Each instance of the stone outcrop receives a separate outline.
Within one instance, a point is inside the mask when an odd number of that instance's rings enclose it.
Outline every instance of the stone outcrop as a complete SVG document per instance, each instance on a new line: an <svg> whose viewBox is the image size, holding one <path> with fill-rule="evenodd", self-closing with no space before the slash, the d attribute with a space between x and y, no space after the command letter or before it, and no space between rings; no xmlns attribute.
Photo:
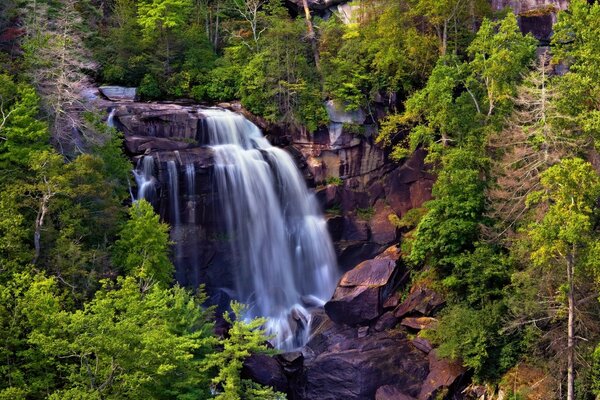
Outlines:
<svg viewBox="0 0 600 400"><path fill-rule="evenodd" d="M417 285L412 288L408 296L394 311L394 317L401 318L407 316L413 316L417 314L424 316L431 316L444 302L443 297L434 291L423 285Z"/></svg>
<svg viewBox="0 0 600 400"><path fill-rule="evenodd" d="M356 122L369 119L360 111L348 113L331 104L330 113L341 130L340 136L333 142L329 130L325 129L311 134L296 130L287 130L270 124L245 112L238 103L227 103L222 106L243 114L262 128L271 142L281 144L293 157L309 185L317 185L317 196L328 216L328 226L336 247L342 269L347 270L364 260L371 258L380 253L391 244L397 242L399 233L388 217L393 214L400 216L410 209L419 206L431 197L431 189L434 179L424 162L425 153L420 150L402 164L389 163L385 150L375 143L371 135L358 135L347 130L342 121ZM164 163L175 157L192 161L196 168L208 175L212 166L212 153L204 146L206 139L202 107L196 105L126 102L122 103L104 103L114 109L114 123L124 133L127 152L135 160L145 155L153 155L162 161L158 168L163 173L167 169ZM169 207L160 189L166 175L162 174L158 179L160 205L156 204L161 211ZM209 197L211 188L207 188L200 195L208 204L212 201ZM335 184L325 185L326 181L334 177L339 178ZM215 253L211 250L206 258L211 259ZM373 128L369 125L361 125L367 127L366 132ZM220 236L217 231L208 236ZM198 243L201 249L207 246ZM206 239L206 233L199 236ZM189 283L197 283L195 278Z"/></svg>
<svg viewBox="0 0 600 400"><path fill-rule="evenodd" d="M282 366L289 381L288 398L296 400L320 399L377 400L433 400L458 385L465 371L459 362L439 358L429 342L413 333L430 326L437 321L430 316L421 315L420 310L429 314L440 306L441 297L423 286L415 287L406 300L400 304L395 290L385 290L402 284L405 268L397 262L399 255L397 247L392 247L372 260L365 261L346 273L340 280L336 293L323 310L316 310L313 315L313 335L302 351L276 356ZM404 309L399 314L416 316L398 318L390 309Z"/></svg>
<svg viewBox="0 0 600 400"><path fill-rule="evenodd" d="M330 319L337 323L352 325L365 324L381 315L384 301L398 284L398 276L404 274L400 279L406 279L408 275L406 270L396 266L399 255L399 249L394 246L372 260L365 261L343 275L331 300L325 304L325 309Z"/></svg>
<svg viewBox="0 0 600 400"><path fill-rule="evenodd" d="M137 88L133 87L109 86L102 86L98 88L101 94L107 98L108 100L121 102L126 101L135 101L137 96Z"/></svg>

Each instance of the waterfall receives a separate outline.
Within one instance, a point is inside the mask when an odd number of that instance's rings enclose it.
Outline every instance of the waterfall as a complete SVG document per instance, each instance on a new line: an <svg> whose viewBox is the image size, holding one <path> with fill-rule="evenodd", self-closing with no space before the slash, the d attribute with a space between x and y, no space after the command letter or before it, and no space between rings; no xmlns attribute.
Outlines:
<svg viewBox="0 0 600 400"><path fill-rule="evenodd" d="M215 156L215 178L232 250L236 256L239 267L235 275L236 291L240 300L250 305L250 316L264 316L268 318L267 329L269 334L274 334L276 348L290 349L303 345L309 334L310 314L305 307L310 305L321 304L331 296L336 282L336 259L325 221L320 214L319 207L313 194L309 192L302 177L290 156L284 151L270 145L256 126L241 116L231 112L215 110L205 113Z"/></svg>
<svg viewBox="0 0 600 400"><path fill-rule="evenodd" d="M112 108L109 113L106 123L108 127L115 128L114 118L116 110L116 108Z"/></svg>
<svg viewBox="0 0 600 400"><path fill-rule="evenodd" d="M217 261L213 268L220 270L227 267L231 282L222 284L221 290L249 306L247 317L267 317L266 332L274 336L273 344L280 349L289 350L302 346L307 342L310 331L311 307L320 306L329 299L335 287L338 273L335 254L326 225L314 195L307 188L303 178L288 153L270 145L258 127L239 114L219 109L203 109L199 111L204 117L198 139L201 144L213 150L214 164L210 180L215 188L201 188L217 196L209 211L219 217L219 244L227 249L227 262ZM134 172L138 188L137 198L159 201L156 190L159 175L163 186L161 198L167 198L169 207L161 208L171 226L171 239L174 243L174 257L178 280L192 275L195 283L202 272L206 273L199 261L202 257L198 248L207 238L197 236L201 230L194 230L197 217L206 215L206 205L199 194L196 180L199 172L188 155L177 153L174 161L170 156L163 162L149 154L141 158Z"/></svg>
<svg viewBox="0 0 600 400"><path fill-rule="evenodd" d="M152 203L155 199L156 195L156 179L154 175L155 162L153 156L144 156L139 160L136 168L133 172L136 182L138 190L136 199L145 199Z"/></svg>

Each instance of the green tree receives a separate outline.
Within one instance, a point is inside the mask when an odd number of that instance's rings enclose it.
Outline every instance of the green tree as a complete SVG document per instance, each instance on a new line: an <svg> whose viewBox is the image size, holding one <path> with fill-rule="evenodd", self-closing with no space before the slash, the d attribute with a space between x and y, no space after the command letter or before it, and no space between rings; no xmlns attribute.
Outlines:
<svg viewBox="0 0 600 400"><path fill-rule="evenodd" d="M274 400L285 399L285 395L275 392L270 388L261 386L249 380L242 379L240 375L244 360L253 353L268 354L273 354L273 350L270 350L267 346L265 334L263 327L266 321L264 318L257 318L248 322L244 321L245 306L236 302L231 302L233 317L227 311L223 316L225 320L231 326L228 332L228 336L219 341L219 346L222 346L222 351L208 354L203 364L203 370L208 371L218 371L211 382L218 391L216 399L221 400Z"/></svg>
<svg viewBox="0 0 600 400"><path fill-rule="evenodd" d="M399 129L411 129L408 138L398 144L393 151L397 158L404 157L419 146L423 146L432 152L432 158L441 153L446 146L473 143L481 145L487 140L487 133L501 128L505 118L512 110L512 99L518 83L534 57L536 44L535 40L531 35L523 36L520 31L514 14L510 13L504 19L495 23L485 18L481 27L467 50L470 60L462 63L456 56L443 57L439 60L425 87L407 99L405 113L398 115L391 115L384 123L377 141L392 144Z"/></svg>
<svg viewBox="0 0 600 400"><path fill-rule="evenodd" d="M568 66L569 70L560 80L560 93L559 106L561 111L572 117L577 129L586 135L592 141L597 141L600 130L600 104L598 100L600 96L600 72L597 67L600 60L600 28L596 22L600 17L600 4L583 0L577 0L570 2L568 11L559 13L558 21L554 28L553 43L553 52L556 59L563 62Z"/></svg>
<svg viewBox="0 0 600 400"><path fill-rule="evenodd" d="M600 179L590 164L578 158L564 160L545 171L541 176L541 190L531 194L528 199L530 204L545 202L547 209L541 221L533 224L529 230L534 248L531 258L534 264L548 268L561 268L566 272L564 278L564 288L567 299L567 399L571 400L575 399L575 310L576 294L574 284L576 274L597 265L600 255L600 243L594 231L596 221L595 208L597 200L600 195Z"/></svg>
<svg viewBox="0 0 600 400"><path fill-rule="evenodd" d="M127 273L140 279L143 285L154 282L167 287L173 280L174 267L168 257L170 244L168 231L169 226L159 221L159 217L148 202L143 199L132 204L129 212L130 218L122 228L119 239L115 242L113 260L114 264L121 267Z"/></svg>
<svg viewBox="0 0 600 400"><path fill-rule="evenodd" d="M49 149L49 133L47 125L38 119L39 113L39 99L35 92L34 88L28 85L14 82L13 78L5 74L0 74L0 168L4 172L0 178L1 184L23 178L24 173L29 165L32 155L36 152Z"/></svg>
<svg viewBox="0 0 600 400"><path fill-rule="evenodd" d="M172 34L183 29L191 10L192 4L191 0L143 0L137 3L138 9L138 22L142 29L142 34L145 40L150 43L156 43L155 40L158 39L160 44L164 44L164 70L170 73L170 66L172 55Z"/></svg>

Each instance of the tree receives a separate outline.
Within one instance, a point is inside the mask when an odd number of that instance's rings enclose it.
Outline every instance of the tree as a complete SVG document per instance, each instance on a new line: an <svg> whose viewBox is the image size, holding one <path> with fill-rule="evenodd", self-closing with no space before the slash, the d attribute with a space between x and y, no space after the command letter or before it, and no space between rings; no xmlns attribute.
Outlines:
<svg viewBox="0 0 600 400"><path fill-rule="evenodd" d="M575 124L578 130L594 141L599 140L600 124L600 73L597 66L600 61L600 27L596 22L600 17L600 4L583 0L577 0L570 2L568 11L559 13L558 21L554 28L555 33L552 40L555 58L563 62L568 66L569 70L560 80L561 99L559 105L561 111L572 117L571 125Z"/></svg>
<svg viewBox="0 0 600 400"><path fill-rule="evenodd" d="M1 73L0 78L0 168L3 172L0 182L5 183L23 178L24 172L29 165L35 153L49 149L49 136L48 126L43 122L37 119L39 112L39 99L33 87L25 84L15 83L12 77Z"/></svg>
<svg viewBox="0 0 600 400"><path fill-rule="evenodd" d="M168 231L169 226L159 221L159 217L148 202L142 199L132 205L129 212L131 218L122 228L119 239L115 242L113 260L114 264L122 268L128 274L139 278L143 287L153 282L161 286L168 286L173 280L174 267L168 257L170 244Z"/></svg>
<svg viewBox="0 0 600 400"><path fill-rule="evenodd" d="M84 102L80 95L81 89L88 79L84 71L93 69L89 53L84 43L83 32L79 29L83 20L78 8L78 0L61 0L57 1L42 1L26 2L22 12L28 36L22 45L25 51L24 57L27 74L40 95L43 109L51 121L52 137L62 153L80 152L73 137L81 122L77 111L85 108Z"/></svg>
<svg viewBox="0 0 600 400"><path fill-rule="evenodd" d="M192 6L191 0L143 0L138 3L138 22L142 28L143 35L146 40L151 41L155 38L158 32L160 38L164 40L166 53L165 65L167 72L170 66L171 54L171 43L170 34L178 29L182 29L187 20Z"/></svg>
<svg viewBox="0 0 600 400"><path fill-rule="evenodd" d="M206 297L195 297L180 287L164 289L152 283L141 293L135 277L119 278L116 282L105 281L93 299L78 310L67 310L54 280L38 276L29 281L23 292L17 294L18 308L13 309L22 315L30 328L17 332L20 339L25 335L30 354L41 356L47 371L33 370L37 375L26 377L30 384L45 377L52 378L46 387L32 386L33 396L43 394L51 399L79 398L92 399L170 399L209 398L207 376L200 371L200 363L204 355L211 350L210 341L212 326L208 321L212 312L201 307ZM29 357L26 351L16 357Z"/></svg>
<svg viewBox="0 0 600 400"><path fill-rule="evenodd" d="M485 18L471 45L467 49L471 61L463 62L456 56L448 56L440 58L429 78L425 87L412 95L407 101L404 113L390 116L384 121L378 141L392 145L398 132L410 129L408 136L394 147L395 158L404 158L420 145L430 151L430 160L441 154L450 145L461 145L469 143L481 145L487 141L487 133L501 128L505 118L512 110L512 100L517 84L533 59L535 52L535 40L531 35L523 36L519 29L514 14L509 14L502 20L495 23Z"/></svg>
<svg viewBox="0 0 600 400"><path fill-rule="evenodd" d="M493 236L494 240L513 236L519 222L526 214L526 198L530 193L539 189L540 174L563 157L573 153L587 145L586 141L567 128L565 122L570 118L557 109L561 94L558 89L556 79L552 82L549 56L545 54L539 58L536 68L525 76L522 84L518 86L514 100L515 108L505 128L490 135L489 147L495 153L493 169L496 181L487 192L491 207L489 215L497 221L497 228Z"/></svg>
<svg viewBox="0 0 600 400"><path fill-rule="evenodd" d="M231 6L234 11L250 29L252 42L248 43L245 39L245 35L240 33L233 35L242 41L241 42L254 52L258 52L261 48L259 43L262 35L267 29L264 18L265 16L263 8L270 0L231 0Z"/></svg>
<svg viewBox="0 0 600 400"><path fill-rule="evenodd" d="M600 179L590 164L578 158L564 160L545 171L541 176L541 190L530 194L527 201L531 204L545 202L547 209L541 221L534 223L529 230L534 248L531 258L536 265L553 268L563 268L566 272L564 277L567 306L567 399L571 400L575 398L575 323L575 274L597 264L600 257L600 242L594 232L596 220L596 202L600 194Z"/></svg>
<svg viewBox="0 0 600 400"><path fill-rule="evenodd" d="M252 354L270 354L274 352L268 349L266 342L265 332L263 327L266 322L265 318L257 318L248 322L244 321L245 306L236 302L231 302L233 319L229 312L224 313L223 318L231 326L228 332L228 336L220 340L219 345L223 347L222 351L208 354L203 364L203 370L208 371L217 370L216 376L212 379L212 383L218 392L216 400L275 400L286 399L283 394L275 392L270 388L261 386L249 380L241 379L240 375L244 360Z"/></svg>

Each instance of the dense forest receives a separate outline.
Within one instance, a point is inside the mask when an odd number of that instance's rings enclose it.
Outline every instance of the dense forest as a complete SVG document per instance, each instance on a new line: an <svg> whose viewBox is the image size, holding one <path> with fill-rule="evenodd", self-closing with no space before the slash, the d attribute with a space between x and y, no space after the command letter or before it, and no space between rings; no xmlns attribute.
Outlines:
<svg viewBox="0 0 600 400"><path fill-rule="evenodd" d="M600 158L597 151L600 129L600 3L571 0L568 10L559 12L550 46L542 46L530 35L523 35L512 10L494 11L486 0L356 0L352 17L311 13L305 0L303 8L280 0L5 0L0 6L0 213L0 399L281 399L285 395L241 377L242 361L252 353L275 354L266 341L262 319L243 320L244 305L235 303L222 319L229 328L228 335L215 334L215 308L205 306L203 288L183 288L174 283L168 228L146 201L130 202L131 164L124 154L122 135L104 123L105 113L87 109L80 95L85 86L103 84L137 87L141 100L185 100L206 104L238 100L248 112L286 129L315 131L328 123L324 101L331 100L349 111L362 109L379 128L375 141L399 164L417 149L425 149L436 178L432 200L402 216L389 216L402 233L402 260L412 268L411 282L423 282L446 296L446 305L437 317L440 323L423 333L443 357L461 360L473 382L493 389L511 379L522 366L540 369L555 380L555 398L590 400L600 397ZM509 399L527 399L527 392L508 393Z"/></svg>

